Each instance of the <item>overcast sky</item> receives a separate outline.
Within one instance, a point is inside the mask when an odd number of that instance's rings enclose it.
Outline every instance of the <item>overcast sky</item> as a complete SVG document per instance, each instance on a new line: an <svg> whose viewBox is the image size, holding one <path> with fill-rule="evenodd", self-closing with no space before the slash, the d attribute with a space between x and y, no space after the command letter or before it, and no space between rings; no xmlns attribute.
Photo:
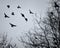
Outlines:
<svg viewBox="0 0 60 48"><path fill-rule="evenodd" d="M9 38L14 38L11 40L16 40L16 37L18 37L22 35L30 29L33 28L34 24L33 25L34 21L33 23L33 16L36 14L30 14L29 12L29 8L33 13L37 13L39 15L41 15L41 17L46 15L44 13L46 12L48 5L48 0L0 0L0 32L7 32ZM28 20L27 23L25 20L21 15L20 13L23 13ZM9 23L12 23L16 25L16 27L11 27ZM11 18L6 18L4 17L4 13L5 13ZM10 5L10 8L7 8L7 5ZM17 6L19 5L21 8L18 9ZM13 11L15 15L11 15L11 14Z"/></svg>

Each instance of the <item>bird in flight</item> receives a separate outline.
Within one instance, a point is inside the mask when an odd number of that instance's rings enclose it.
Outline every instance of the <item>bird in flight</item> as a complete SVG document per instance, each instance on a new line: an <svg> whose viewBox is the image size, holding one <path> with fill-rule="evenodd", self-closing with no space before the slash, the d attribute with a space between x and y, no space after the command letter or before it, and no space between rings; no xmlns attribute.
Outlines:
<svg viewBox="0 0 60 48"><path fill-rule="evenodd" d="M49 12L52 14L53 16L53 12Z"/></svg>
<svg viewBox="0 0 60 48"><path fill-rule="evenodd" d="M25 21L28 21L27 17L26 19L25 17Z"/></svg>
<svg viewBox="0 0 60 48"><path fill-rule="evenodd" d="M34 14L30 9L29 12L30 14Z"/></svg>
<svg viewBox="0 0 60 48"><path fill-rule="evenodd" d="M10 5L7 5L7 8L10 8Z"/></svg>
<svg viewBox="0 0 60 48"><path fill-rule="evenodd" d="M17 8L21 8L18 4Z"/></svg>
<svg viewBox="0 0 60 48"><path fill-rule="evenodd" d="M54 6L55 8L59 8L59 4L58 6L57 2L54 2Z"/></svg>
<svg viewBox="0 0 60 48"><path fill-rule="evenodd" d="M10 18L7 14L6 16L6 12L5 14L4 12L5 18Z"/></svg>
<svg viewBox="0 0 60 48"><path fill-rule="evenodd" d="M11 23L8 23L12 26L10 27L15 27L17 26Z"/></svg>
<svg viewBox="0 0 60 48"><path fill-rule="evenodd" d="M13 11L11 14L11 15L15 15Z"/></svg>
<svg viewBox="0 0 60 48"><path fill-rule="evenodd" d="M25 19L25 15L22 13L21 14L23 18L24 17Z"/></svg>

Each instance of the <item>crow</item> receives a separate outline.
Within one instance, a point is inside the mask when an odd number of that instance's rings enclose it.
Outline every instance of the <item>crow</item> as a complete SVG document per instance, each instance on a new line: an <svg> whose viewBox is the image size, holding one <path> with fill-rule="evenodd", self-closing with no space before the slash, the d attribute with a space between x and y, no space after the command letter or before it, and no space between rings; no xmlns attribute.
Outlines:
<svg viewBox="0 0 60 48"><path fill-rule="evenodd" d="M36 39L37 39L36 35L35 38Z"/></svg>
<svg viewBox="0 0 60 48"><path fill-rule="evenodd" d="M25 15L22 13L21 14L23 18L24 17L25 19Z"/></svg>
<svg viewBox="0 0 60 48"><path fill-rule="evenodd" d="M5 14L7 13L4 13L6 19L7 18L11 18Z"/></svg>
<svg viewBox="0 0 60 48"><path fill-rule="evenodd" d="M25 21L28 21L27 17L26 19L25 17Z"/></svg>
<svg viewBox="0 0 60 48"><path fill-rule="evenodd" d="M10 27L15 27L17 26L11 23L8 23L12 26Z"/></svg>
<svg viewBox="0 0 60 48"><path fill-rule="evenodd" d="M55 13L51 12L49 13L52 15Z"/></svg>
<svg viewBox="0 0 60 48"><path fill-rule="evenodd" d="M10 8L10 5L7 5L7 8Z"/></svg>
<svg viewBox="0 0 60 48"><path fill-rule="evenodd" d="M29 12L30 14L34 14L30 9Z"/></svg>
<svg viewBox="0 0 60 48"><path fill-rule="evenodd" d="M59 4L58 6L57 2L54 2L54 6L55 8L59 8Z"/></svg>
<svg viewBox="0 0 60 48"><path fill-rule="evenodd" d="M11 15L15 15L13 11L11 14Z"/></svg>
<svg viewBox="0 0 60 48"><path fill-rule="evenodd" d="M17 8L21 8L18 4Z"/></svg>

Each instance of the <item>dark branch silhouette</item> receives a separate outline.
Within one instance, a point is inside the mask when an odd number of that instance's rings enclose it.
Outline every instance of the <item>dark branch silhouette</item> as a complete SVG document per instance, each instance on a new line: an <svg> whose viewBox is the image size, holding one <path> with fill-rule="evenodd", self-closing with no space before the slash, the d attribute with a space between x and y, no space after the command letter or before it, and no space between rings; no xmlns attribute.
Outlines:
<svg viewBox="0 0 60 48"><path fill-rule="evenodd" d="M11 42L13 40L8 40L8 35L4 33L2 34L0 33L1 34L0 37L0 48L17 48L17 44L14 43L13 45Z"/></svg>
<svg viewBox="0 0 60 48"><path fill-rule="evenodd" d="M5 18L10 18L8 15L7 16L5 12L4 15Z"/></svg>
<svg viewBox="0 0 60 48"><path fill-rule="evenodd" d="M11 23L8 23L12 26L10 27L15 27L17 26Z"/></svg>

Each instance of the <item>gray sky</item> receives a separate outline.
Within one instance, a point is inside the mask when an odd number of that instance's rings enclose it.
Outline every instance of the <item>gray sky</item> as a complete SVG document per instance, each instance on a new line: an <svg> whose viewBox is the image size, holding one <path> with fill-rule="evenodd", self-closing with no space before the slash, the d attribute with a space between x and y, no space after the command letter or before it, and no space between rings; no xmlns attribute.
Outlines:
<svg viewBox="0 0 60 48"><path fill-rule="evenodd" d="M14 38L11 40L15 41L14 40L16 41L16 37L18 37L22 35L30 29L33 28L34 24L33 23L33 19L34 13L32 16L29 12L29 8L32 12L39 14L37 15L41 15L41 17L46 15L44 13L46 12L48 5L48 0L0 0L0 32L3 32L1 33L6 32L7 32L9 38ZM23 17L22 17L20 13L23 13L24 14L27 19L28 17L28 21L26 22ZM18 25L16 27L12 28L9 23L12 23ZM4 13L5 13L11 18L4 18ZM19 5L21 6L21 9L17 9L18 4ZM10 14L12 13L10 12L14 12L16 14L14 16ZM10 7L8 10L7 5L10 5Z"/></svg>

